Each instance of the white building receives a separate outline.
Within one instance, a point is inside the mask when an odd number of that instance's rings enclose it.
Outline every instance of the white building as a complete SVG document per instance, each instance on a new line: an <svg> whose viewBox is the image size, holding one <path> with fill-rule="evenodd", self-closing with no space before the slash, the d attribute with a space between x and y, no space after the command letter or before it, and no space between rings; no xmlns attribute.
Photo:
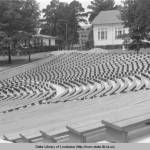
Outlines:
<svg viewBox="0 0 150 150"><path fill-rule="evenodd" d="M56 37L46 35L40 34L41 30L41 28L36 28L36 34L32 36L33 38L33 40L35 45L44 46L56 46Z"/></svg>
<svg viewBox="0 0 150 150"><path fill-rule="evenodd" d="M56 37L46 35L38 34L37 35L33 35L34 40L34 44L40 46L38 45L43 46L56 46Z"/></svg>
<svg viewBox="0 0 150 150"><path fill-rule="evenodd" d="M101 11L97 16L92 23L93 27L93 33L94 47L97 48L99 47L109 49L109 48L112 49L121 48L123 43L122 35L128 33L128 28L124 28L124 26L123 22L120 18L120 14L119 10L110 10L108 11Z"/></svg>

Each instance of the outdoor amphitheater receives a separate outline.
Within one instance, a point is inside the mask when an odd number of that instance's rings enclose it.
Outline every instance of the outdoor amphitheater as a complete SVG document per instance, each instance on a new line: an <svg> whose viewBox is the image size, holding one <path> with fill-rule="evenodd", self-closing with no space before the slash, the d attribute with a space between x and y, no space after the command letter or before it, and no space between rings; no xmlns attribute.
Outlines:
<svg viewBox="0 0 150 150"><path fill-rule="evenodd" d="M2 139L14 143L68 143L99 143L104 142L127 143L134 142L138 143L148 139L150 144L150 60L150 53L101 53L97 51L73 51L65 52L56 52L50 53L46 58L24 65L2 71L0 71L0 139Z"/></svg>

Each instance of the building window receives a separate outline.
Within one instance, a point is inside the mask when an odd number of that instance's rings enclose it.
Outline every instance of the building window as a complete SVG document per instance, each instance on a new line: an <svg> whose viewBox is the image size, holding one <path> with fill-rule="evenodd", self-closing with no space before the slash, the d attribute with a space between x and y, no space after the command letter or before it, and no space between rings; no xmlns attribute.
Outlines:
<svg viewBox="0 0 150 150"><path fill-rule="evenodd" d="M122 37L125 33L125 29L121 28L116 28L115 31L115 39L122 39L124 37Z"/></svg>
<svg viewBox="0 0 150 150"><path fill-rule="evenodd" d="M107 29L99 29L98 32L98 40L107 40Z"/></svg>
<svg viewBox="0 0 150 150"><path fill-rule="evenodd" d="M100 40L100 31L98 31L98 40Z"/></svg>

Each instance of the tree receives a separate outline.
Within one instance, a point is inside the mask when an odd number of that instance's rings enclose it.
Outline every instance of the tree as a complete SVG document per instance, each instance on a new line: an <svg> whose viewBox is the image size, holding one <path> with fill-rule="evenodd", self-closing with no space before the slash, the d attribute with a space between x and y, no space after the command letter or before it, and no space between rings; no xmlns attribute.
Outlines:
<svg viewBox="0 0 150 150"><path fill-rule="evenodd" d="M23 31L19 31L21 32L18 32L14 35L13 40L14 44L16 49L19 49L24 51L25 50L29 57L29 63L31 60L31 49L32 47L30 42L31 42L32 37L32 33L27 32Z"/></svg>
<svg viewBox="0 0 150 150"><path fill-rule="evenodd" d="M18 32L23 31L30 33L34 33L36 28L38 24L39 10L37 2L34 0L10 0L4 1L6 0L1 0L0 3L0 31L2 31L6 34L8 39L9 39L7 43L9 44L8 49L9 63L11 63L11 53L12 49L15 49L15 45L17 44L15 41L15 36L16 36Z"/></svg>
<svg viewBox="0 0 150 150"><path fill-rule="evenodd" d="M75 43L77 43L78 38L78 34L77 30L80 28L80 24L78 23L85 22L86 22L85 18L87 15L88 14L84 13L84 9L81 4L77 1L73 0L70 4L62 2L59 2L55 0L52 0L50 4L43 10L45 19L45 23L42 27L41 33L44 34L55 36L57 36L61 41L62 45L68 45L69 47Z"/></svg>
<svg viewBox="0 0 150 150"><path fill-rule="evenodd" d="M43 19L44 23L41 27L42 27L41 33L48 35L56 36L57 29L56 25L58 17L58 11L57 13L59 3L60 2L56 0L52 0L49 5L48 4L46 8L42 10L44 14L44 18L46 19Z"/></svg>
<svg viewBox="0 0 150 150"><path fill-rule="evenodd" d="M87 23L86 19L84 18L87 17L87 13L83 12L85 11L83 7L82 8L82 4L75 0L73 1L69 4L69 8L70 12L68 18L70 30L69 31L69 41L68 41L70 45L72 45L78 42L78 32L77 32L80 27L80 24L78 23Z"/></svg>
<svg viewBox="0 0 150 150"><path fill-rule="evenodd" d="M8 49L8 60L10 64L11 60L11 52L10 51L11 47L10 47L12 43L12 39L9 37L8 36L5 32L1 31L0 32L0 47L3 51L3 49Z"/></svg>
<svg viewBox="0 0 150 150"><path fill-rule="evenodd" d="M129 28L129 36L132 41L132 44L131 42L130 47L136 49L138 53L140 49L143 45L143 40L150 40L150 34L149 36L150 30L150 1L144 0L125 0L123 3L123 7L121 9L121 17L124 22L125 26Z"/></svg>
<svg viewBox="0 0 150 150"><path fill-rule="evenodd" d="M89 12L90 16L89 18L89 22L92 22L94 19L101 11L108 10L116 9L118 7L115 7L115 3L114 0L95 0L91 1L91 3L88 7L88 9L91 9L91 12Z"/></svg>
<svg viewBox="0 0 150 150"><path fill-rule="evenodd" d="M92 25L89 29L88 40L85 45L85 48L88 49L92 49L94 46L93 31L93 29Z"/></svg>
<svg viewBox="0 0 150 150"><path fill-rule="evenodd" d="M5 34L5 36L3 40L2 41L3 44L7 44L8 46L8 51L9 63L11 63L11 53L10 55L12 48L12 37L14 33L18 30L17 28L21 29L20 28L20 26L18 26L19 22L21 18L21 16L18 11L19 5L20 7L20 2L18 0L12 1L13 0L3 1L4 0L0 1L0 26L1 32L2 30ZM7 47L6 45L5 47Z"/></svg>

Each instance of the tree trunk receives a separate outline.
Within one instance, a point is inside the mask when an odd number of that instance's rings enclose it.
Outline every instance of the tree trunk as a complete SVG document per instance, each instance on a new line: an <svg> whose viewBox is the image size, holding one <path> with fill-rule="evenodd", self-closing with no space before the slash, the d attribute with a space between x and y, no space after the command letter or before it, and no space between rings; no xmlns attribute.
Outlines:
<svg viewBox="0 0 150 150"><path fill-rule="evenodd" d="M30 52L31 48L30 39L28 41L28 52L29 58L29 62L31 62L31 50ZM42 48L43 46L43 41L42 43Z"/></svg>
<svg viewBox="0 0 150 150"><path fill-rule="evenodd" d="M11 58L11 43L8 49L8 62L10 65L12 61Z"/></svg>
<svg viewBox="0 0 150 150"><path fill-rule="evenodd" d="M31 55L29 51L29 62L31 62Z"/></svg>
<svg viewBox="0 0 150 150"><path fill-rule="evenodd" d="M140 50L140 45L138 43L137 48L137 54L139 54Z"/></svg>

